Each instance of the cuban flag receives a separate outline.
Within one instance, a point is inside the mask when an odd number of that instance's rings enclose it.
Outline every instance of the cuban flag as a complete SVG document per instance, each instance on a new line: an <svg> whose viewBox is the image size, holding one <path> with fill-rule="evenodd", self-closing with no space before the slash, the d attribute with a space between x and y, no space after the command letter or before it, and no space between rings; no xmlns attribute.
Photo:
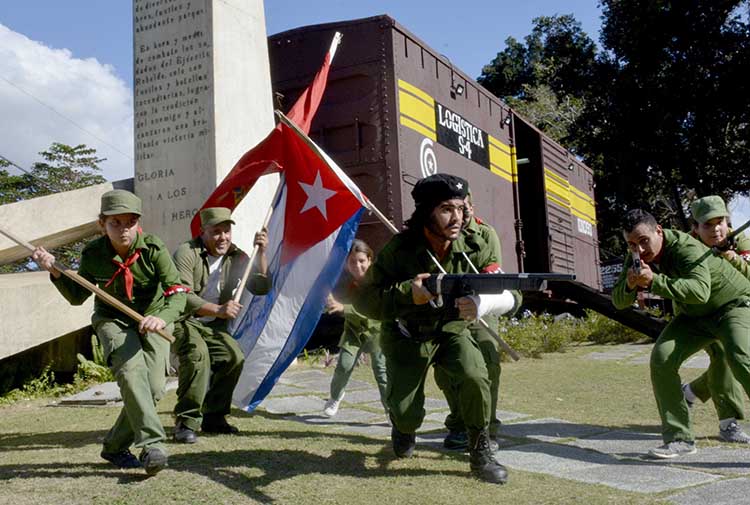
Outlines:
<svg viewBox="0 0 750 505"><path fill-rule="evenodd" d="M332 291L342 269L367 201L356 186L340 168L293 123L279 113L282 120L277 130L282 149L278 160L282 175L281 187L273 206L273 212L268 226L270 242L266 252L273 286L268 294L261 296L246 294L242 301L244 311L237 320L234 334L245 354L245 365L233 396L234 404L251 412L269 393L279 377L301 351L311 335L323 311L328 294Z"/></svg>

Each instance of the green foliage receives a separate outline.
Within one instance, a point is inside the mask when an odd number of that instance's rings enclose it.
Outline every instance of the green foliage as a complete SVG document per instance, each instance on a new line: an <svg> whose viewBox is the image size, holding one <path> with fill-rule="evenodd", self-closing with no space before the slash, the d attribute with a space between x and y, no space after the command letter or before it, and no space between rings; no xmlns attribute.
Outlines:
<svg viewBox="0 0 750 505"><path fill-rule="evenodd" d="M586 308L586 314L585 323L583 326L586 341L599 344L615 344L639 342L649 339L645 335L605 316Z"/></svg>
<svg viewBox="0 0 750 505"><path fill-rule="evenodd" d="M93 360L89 360L79 353L77 357L79 364L76 374L76 380L83 382L106 382L115 380L114 376L107 364L103 348L96 335L92 334L91 339Z"/></svg>
<svg viewBox="0 0 750 505"><path fill-rule="evenodd" d="M71 392L73 389L72 385L60 385L55 382L55 375L48 364L44 369L39 376L29 380L20 388L12 390L0 397L0 405L8 405L20 401L46 397L54 397Z"/></svg>
<svg viewBox="0 0 750 505"><path fill-rule="evenodd" d="M746 168L750 159L750 81L744 76L750 64L750 0L687 0L679 2L602 0L602 29L599 51L572 15L535 18L532 32L521 42L509 37L504 50L484 68L478 82L508 103L541 130L580 156L595 172L599 240L604 258L619 256L624 247L619 231L624 209L642 207L652 212L663 225L686 229L688 205L693 198L716 193L728 201L734 196L750 194L750 173Z"/></svg>
<svg viewBox="0 0 750 505"><path fill-rule="evenodd" d="M50 148L39 153L43 160L34 164L29 172L19 175L11 175L7 169L11 164L0 158L0 205L52 194L78 189L106 182L105 178L101 175L100 163L106 159L96 157L96 149L89 148L84 145L70 146L59 143L53 143ZM63 263L73 268L77 268L81 250L86 241L79 241L50 251ZM26 260L7 265L0 265L0 273L9 273L35 270L35 265Z"/></svg>
<svg viewBox="0 0 750 505"><path fill-rule="evenodd" d="M89 360L79 353L77 357L79 364L73 382L65 384L56 382L54 373L49 365L45 367L38 377L34 377L28 380L21 388L13 389L0 397L0 405L8 405L19 401L40 398L56 397L73 394L86 389L92 385L98 383L114 381L115 379L105 360L103 349L95 334L92 334L91 340L93 353L93 360Z"/></svg>
<svg viewBox="0 0 750 505"><path fill-rule="evenodd" d="M575 336L578 330L579 321L572 318L560 318L556 321L554 316L544 313L538 315L527 311L518 319L502 320L499 327L499 335L516 351L525 356L539 358L543 353L560 352L568 345L575 340Z"/></svg>
<svg viewBox="0 0 750 505"><path fill-rule="evenodd" d="M645 335L629 328L594 311L586 310L586 316L578 319L568 315L553 316L547 313L536 314L526 311L520 318L506 319L501 320L499 327L499 334L514 349L521 354L528 357L540 358L543 353L564 352L567 346L579 343L613 344L620 343L641 342L649 339Z"/></svg>
<svg viewBox="0 0 750 505"><path fill-rule="evenodd" d="M541 16L534 19L532 33L525 38L525 45L511 37L506 40L506 49L499 53L491 63L483 67L478 82L499 97L503 99L520 114L548 135L558 141L569 141L569 130L581 113L585 91L592 86L595 64L596 46L572 15Z"/></svg>
<svg viewBox="0 0 750 505"><path fill-rule="evenodd" d="M542 130L546 135L559 142L564 142L569 134L569 130L576 122L583 109L583 100L571 95L557 96L548 85L544 84L534 87L523 84L524 99L512 97L508 99L508 104L519 114Z"/></svg>

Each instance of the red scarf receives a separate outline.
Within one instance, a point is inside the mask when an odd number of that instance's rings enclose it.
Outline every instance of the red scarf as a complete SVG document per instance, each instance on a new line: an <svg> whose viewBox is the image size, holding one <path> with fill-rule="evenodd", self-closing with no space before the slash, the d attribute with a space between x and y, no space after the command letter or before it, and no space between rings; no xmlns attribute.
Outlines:
<svg viewBox="0 0 750 505"><path fill-rule="evenodd" d="M141 251L138 249L122 263L121 263L113 258L112 262L119 267L117 270L105 285L105 288L111 285L119 274L123 273L125 285L125 289L128 300L132 301L132 295L134 280L130 267L132 265L137 261L140 256Z"/></svg>

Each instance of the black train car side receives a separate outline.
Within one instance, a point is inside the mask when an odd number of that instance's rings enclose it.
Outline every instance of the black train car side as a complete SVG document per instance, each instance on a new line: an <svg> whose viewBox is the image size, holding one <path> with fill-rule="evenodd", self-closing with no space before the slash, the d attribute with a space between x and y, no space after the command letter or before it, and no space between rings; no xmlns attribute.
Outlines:
<svg viewBox="0 0 750 505"><path fill-rule="evenodd" d="M388 16L303 27L269 37L269 50L274 91L283 96L282 110L289 107L314 76L336 30L344 35L331 67L327 89L312 125L311 135L355 181L363 191L398 228L414 209L410 193L415 180L436 172L454 173L469 180L477 215L497 229L503 248L503 269L508 272L545 271L576 274L578 280L597 291L601 290L592 171L548 138L420 40ZM364 217L358 234L377 249L389 238L390 232L372 216Z"/></svg>

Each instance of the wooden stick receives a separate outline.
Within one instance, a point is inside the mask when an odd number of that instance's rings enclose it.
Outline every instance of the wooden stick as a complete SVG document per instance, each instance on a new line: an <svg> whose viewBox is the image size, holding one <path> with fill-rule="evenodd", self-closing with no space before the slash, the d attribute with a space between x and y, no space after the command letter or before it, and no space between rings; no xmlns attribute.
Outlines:
<svg viewBox="0 0 750 505"><path fill-rule="evenodd" d="M253 263L259 247L255 245L241 279L233 297L233 300L238 303L240 300L251 271ZM275 193L271 201L271 205L268 210L262 226L263 229L267 229L268 226L273 213L273 205L279 196L283 186L283 182L284 178L282 173Z"/></svg>
<svg viewBox="0 0 750 505"><path fill-rule="evenodd" d="M65 266L56 261L53 266L59 272L86 289L92 292L107 304L119 310L139 323L144 319L144 316L132 309L113 296L98 287ZM36 248L34 245L16 236L4 229L0 228L0 233L24 248L33 253ZM165 329L155 331L161 336L170 342L174 342L174 337Z"/></svg>

